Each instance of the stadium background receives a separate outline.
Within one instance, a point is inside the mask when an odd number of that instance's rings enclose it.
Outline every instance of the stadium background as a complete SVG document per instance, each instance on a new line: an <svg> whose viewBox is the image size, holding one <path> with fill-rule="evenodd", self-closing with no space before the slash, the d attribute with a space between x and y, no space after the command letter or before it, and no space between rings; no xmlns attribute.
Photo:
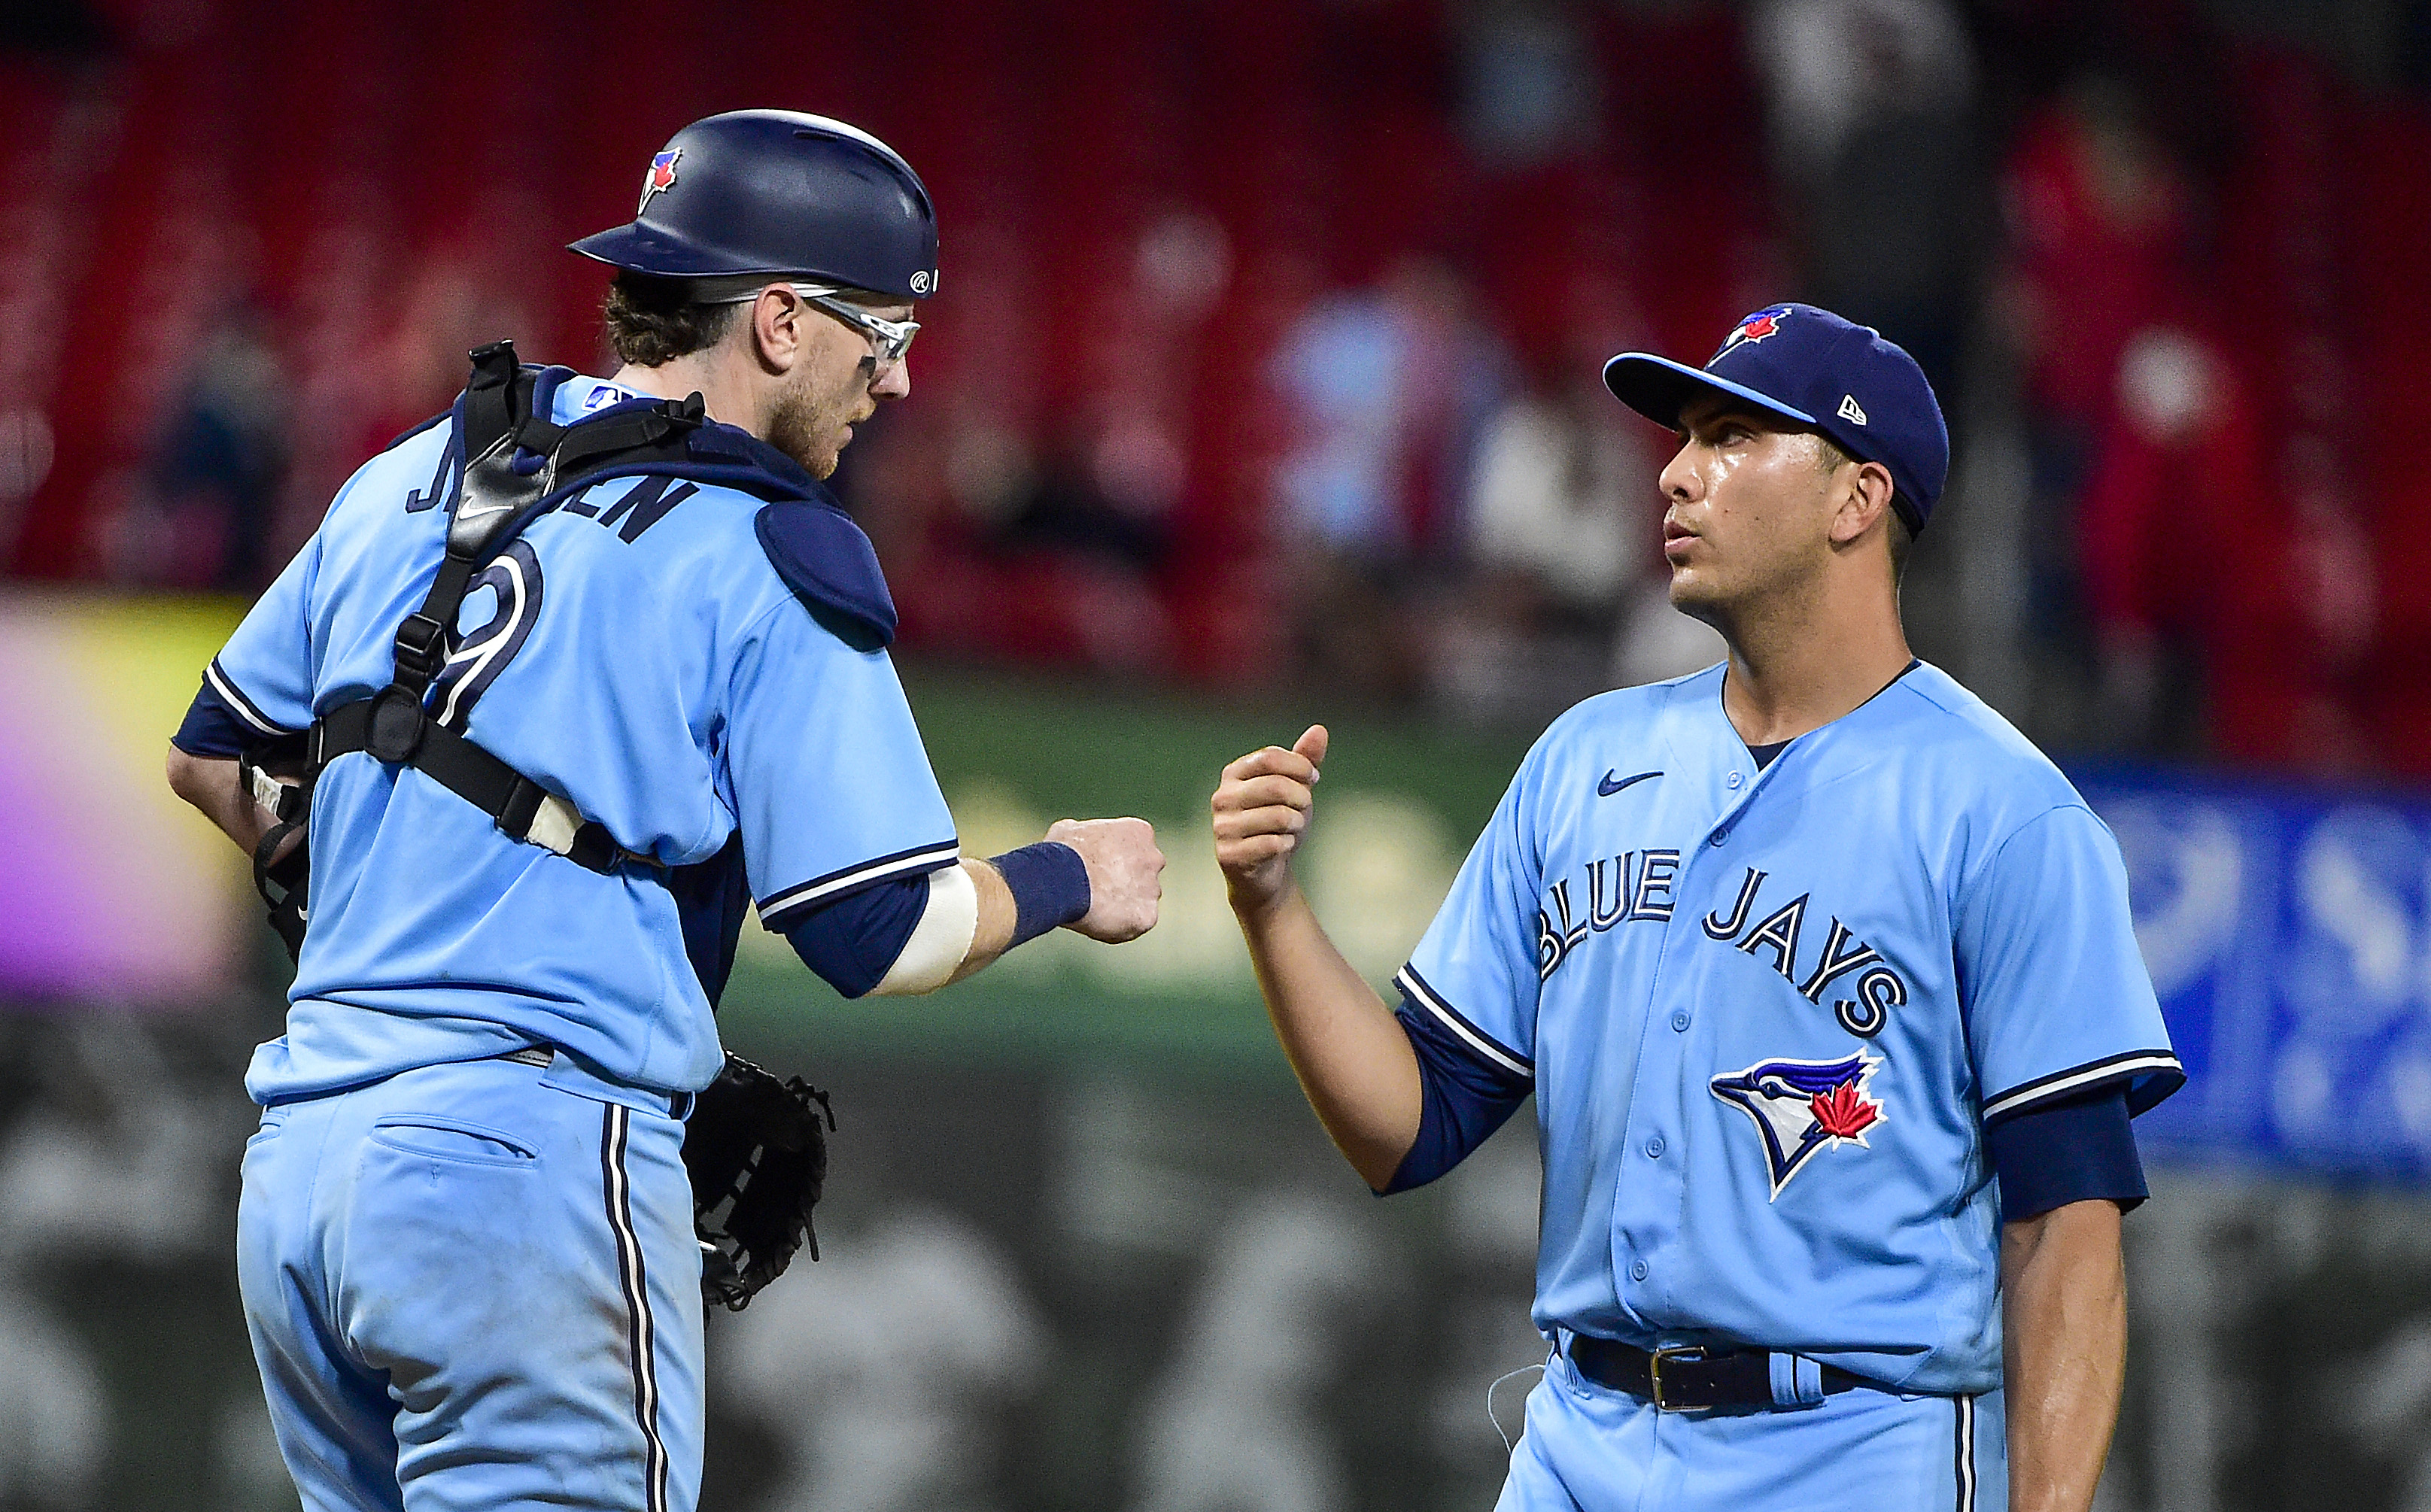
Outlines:
<svg viewBox="0 0 2431 1512"><path fill-rule="evenodd" d="M842 1005L754 931L726 1013L738 1046L833 1087L844 1122L824 1260L713 1329L711 1508L1216 1511L1487 1506L1500 1470L1486 1387L1540 1354L1525 1319L1536 1176L1528 1140L1506 1133L1436 1189L1378 1205L1326 1148L1266 1035L1200 818L1217 766L1320 715L1338 731L1310 887L1358 964L1381 981L1417 934L1525 741L1575 696L1700 662L1710 643L1660 605L1651 437L1595 390L1594 363L1625 345L1699 357L1742 310L1800 295L1878 324L1927 363L1953 415L1957 472L1906 593L1916 641L2061 756L2122 838L2145 950L2196 1082L2143 1125L2157 1199L2128 1223L2135 1318L2129 1397L2105 1510L2431 1506L2431 500L2421 439L2431 305L2431 8L2419 3L2104 5L2060 0L1276 0L1150 4L310 6L26 0L0 21L0 1509L290 1507L243 1345L228 1257L245 1052L277 1028L281 965L231 854L162 789L158 760L204 659L360 459L445 401L478 340L597 371L599 273L556 247L627 216L646 157L685 120L751 103L842 114L902 148L936 194L946 246L907 404L866 430L839 481L904 601L906 678L968 849L987 855L1065 813L1135 811L1158 822L1173 861L1160 930L1116 953L1057 936L933 1002Z"/></svg>

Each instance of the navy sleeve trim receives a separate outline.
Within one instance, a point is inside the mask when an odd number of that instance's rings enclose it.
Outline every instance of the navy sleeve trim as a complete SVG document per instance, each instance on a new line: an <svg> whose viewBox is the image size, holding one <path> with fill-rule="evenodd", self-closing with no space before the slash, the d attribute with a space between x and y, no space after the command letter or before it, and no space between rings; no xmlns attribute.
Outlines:
<svg viewBox="0 0 2431 1512"><path fill-rule="evenodd" d="M2003 1221L2020 1222L2076 1202L2108 1200L2131 1209L2149 1195L2130 1120L2125 1087L2114 1084L2105 1090L2043 1105L1987 1131L1986 1150L2000 1187Z"/></svg>
<svg viewBox="0 0 2431 1512"><path fill-rule="evenodd" d="M1416 1055L1421 1077L1421 1118L1413 1144L1379 1195L1387 1195L1425 1185L1450 1171L1503 1125L1532 1091L1529 1078L1480 1059L1465 1037L1456 1034L1445 1020L1405 997L1395 1015Z"/></svg>
<svg viewBox="0 0 2431 1512"><path fill-rule="evenodd" d="M793 910L891 879L937 870L960 859L959 840L951 839L874 858L780 890L758 902L758 911L764 926L779 929L778 917Z"/></svg>
<svg viewBox="0 0 2431 1512"><path fill-rule="evenodd" d="M187 755L223 759L241 756L245 750L262 742L263 738L206 678L201 684L177 731L172 737L172 744Z"/></svg>
<svg viewBox="0 0 2431 1512"><path fill-rule="evenodd" d="M204 674L206 682L228 703L236 713L260 733L266 736L277 736L295 733L269 719L226 675L215 657L207 667Z"/></svg>
<svg viewBox="0 0 2431 1512"><path fill-rule="evenodd" d="M794 911L782 931L805 964L847 999L862 997L880 983L899 957L928 907L931 889L928 872L898 878Z"/></svg>
<svg viewBox="0 0 2431 1512"><path fill-rule="evenodd" d="M1461 1038L1475 1055L1500 1070L1533 1080L1533 1061L1495 1040L1452 1008L1410 965L1405 965L1393 981L1417 1005L1426 1009Z"/></svg>
<svg viewBox="0 0 2431 1512"><path fill-rule="evenodd" d="M1981 1117L1987 1126L2041 1105L2080 1094L2115 1083L2126 1083L2126 1105L2131 1116L2150 1109L2183 1086L2187 1076L2175 1054L2161 1048L2127 1052L2087 1063L2023 1083L1983 1100Z"/></svg>

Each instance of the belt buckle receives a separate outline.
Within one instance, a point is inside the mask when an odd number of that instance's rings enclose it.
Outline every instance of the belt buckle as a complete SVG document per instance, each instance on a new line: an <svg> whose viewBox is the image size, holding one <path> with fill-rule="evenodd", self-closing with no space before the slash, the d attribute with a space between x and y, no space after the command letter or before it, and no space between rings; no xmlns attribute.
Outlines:
<svg viewBox="0 0 2431 1512"><path fill-rule="evenodd" d="M1651 1400L1659 1411L1674 1412L1706 1410L1702 1407L1670 1404L1665 1400L1662 1368L1667 1359L1699 1363L1708 1357L1703 1346L1672 1345L1658 1348L1651 1353L1649 1359Z"/></svg>

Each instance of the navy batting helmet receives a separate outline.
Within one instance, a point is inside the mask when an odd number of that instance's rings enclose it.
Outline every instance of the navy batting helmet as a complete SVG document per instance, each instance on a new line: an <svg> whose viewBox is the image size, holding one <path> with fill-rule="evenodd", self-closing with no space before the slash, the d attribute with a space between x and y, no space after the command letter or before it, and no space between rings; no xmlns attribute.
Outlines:
<svg viewBox="0 0 2431 1512"><path fill-rule="evenodd" d="M911 299L924 298L936 291L938 240L933 207L924 185L903 158L877 138L836 120L800 112L763 109L713 115L681 129L652 160L633 223L571 242L569 249L619 268L665 276L804 275L824 283Z"/></svg>

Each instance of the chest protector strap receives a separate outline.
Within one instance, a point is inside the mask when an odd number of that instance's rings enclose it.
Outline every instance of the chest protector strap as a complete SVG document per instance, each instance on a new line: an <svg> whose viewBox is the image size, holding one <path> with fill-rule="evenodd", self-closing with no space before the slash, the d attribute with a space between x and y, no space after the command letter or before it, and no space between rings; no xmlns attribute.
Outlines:
<svg viewBox="0 0 2431 1512"><path fill-rule="evenodd" d="M431 718L425 702L446 663L460 606L476 574L557 495L636 462L684 455L687 438L705 419L700 396L631 408L572 426L559 426L532 409L536 375L520 368L511 341L500 341L472 353L473 375L461 406L462 481L446 536L444 557L423 603L394 632L394 680L377 693L337 706L313 723L301 757L302 787L278 796L279 842L302 822L312 781L337 756L362 751L384 764L412 767L481 810L509 837L539 845L605 875L624 862L653 863L618 846L609 831L459 732ZM306 877L298 851L273 869L267 860L277 845L268 836L255 858L256 886L271 904L272 923L293 947L300 947L306 912Z"/></svg>

